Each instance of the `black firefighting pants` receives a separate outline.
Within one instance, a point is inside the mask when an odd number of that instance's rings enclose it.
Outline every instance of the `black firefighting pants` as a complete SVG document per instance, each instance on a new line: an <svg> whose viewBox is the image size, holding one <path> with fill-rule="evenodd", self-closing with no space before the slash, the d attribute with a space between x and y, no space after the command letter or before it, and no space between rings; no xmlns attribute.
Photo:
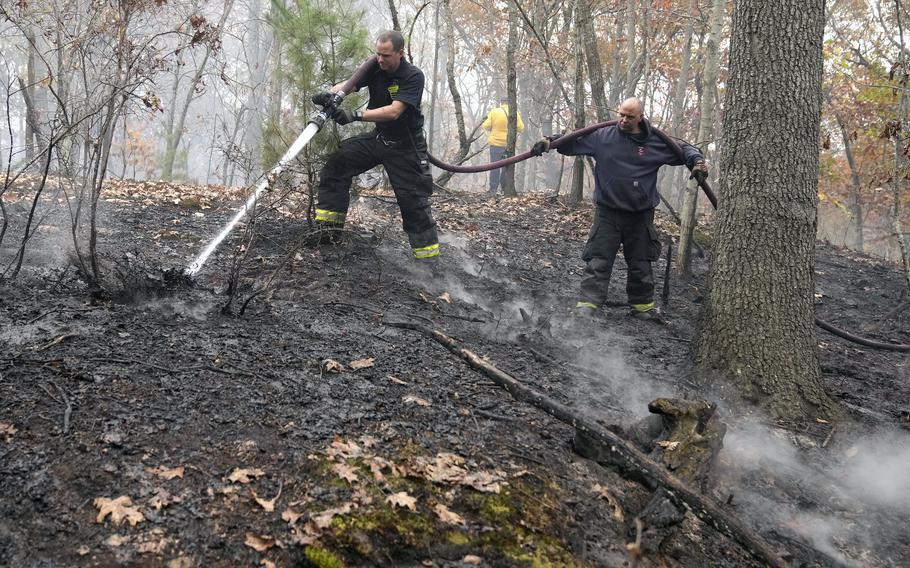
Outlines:
<svg viewBox="0 0 910 568"><path fill-rule="evenodd" d="M629 212L597 206L592 228L581 258L587 263L581 285L581 302L601 306L606 300L614 262L621 244L628 270L626 289L629 303L634 306L653 304L655 283L651 263L659 258L661 246L658 234L653 225L654 209L638 212Z"/></svg>
<svg viewBox="0 0 910 568"><path fill-rule="evenodd" d="M316 220L326 225L343 226L350 200L350 188L353 177L380 164L384 166L394 191L403 221L403 229L407 234L415 257L419 259L431 259L440 253L436 226L428 199L432 193L433 185L427 154L427 146L422 132L413 132L404 140L386 140L375 131L343 140L338 149L328 159L320 174L316 212Z"/></svg>

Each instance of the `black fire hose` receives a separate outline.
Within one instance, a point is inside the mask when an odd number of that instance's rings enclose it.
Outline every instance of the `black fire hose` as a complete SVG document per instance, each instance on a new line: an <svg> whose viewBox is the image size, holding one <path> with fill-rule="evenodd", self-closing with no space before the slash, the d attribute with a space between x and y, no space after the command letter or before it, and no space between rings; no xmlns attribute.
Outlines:
<svg viewBox="0 0 910 568"><path fill-rule="evenodd" d="M467 166L447 164L430 154L429 159L432 164L442 169L458 173L477 173L512 165L535 156L532 152L528 151L499 161L479 165ZM904 352L910 352L910 345L886 343L868 339L852 334L816 317L815 322L817 326L835 335L852 342L871 348ZM591 125L561 136L550 143L550 149L554 149L570 141L593 132L601 128L617 124L615 120ZM661 130L652 126L652 131L668 145L682 162L686 161L684 153L678 142ZM696 181L716 210L718 204L717 198L704 176L695 176Z"/></svg>

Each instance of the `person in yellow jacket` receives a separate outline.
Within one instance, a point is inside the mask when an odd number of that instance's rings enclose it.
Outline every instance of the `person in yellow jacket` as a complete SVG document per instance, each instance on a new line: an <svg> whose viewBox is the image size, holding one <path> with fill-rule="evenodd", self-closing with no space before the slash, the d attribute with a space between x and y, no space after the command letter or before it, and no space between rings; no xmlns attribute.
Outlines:
<svg viewBox="0 0 910 568"><path fill-rule="evenodd" d="M501 97L500 106L493 109L489 112L482 126L488 133L488 140L491 163L503 159L507 156L506 146L508 127L508 116L509 110L508 97ZM495 196L498 190L500 182L501 170L498 168L490 171L489 186L489 191L491 195ZM517 132L522 132L525 128L520 113L516 113L517 125Z"/></svg>

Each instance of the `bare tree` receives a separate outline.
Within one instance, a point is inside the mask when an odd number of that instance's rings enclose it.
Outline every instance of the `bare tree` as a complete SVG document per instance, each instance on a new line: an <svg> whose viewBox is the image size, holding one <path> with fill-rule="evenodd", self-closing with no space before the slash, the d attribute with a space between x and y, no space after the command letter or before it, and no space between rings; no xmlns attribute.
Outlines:
<svg viewBox="0 0 910 568"><path fill-rule="evenodd" d="M509 108L507 124L507 132L506 151L509 156L514 155L517 138L517 120L518 112L516 86L516 67L515 56L518 40L518 14L514 4L510 2L508 10L508 35L506 51L506 85ZM512 197L517 196L515 185L515 166L511 165L503 168L501 182L504 196Z"/></svg>
<svg viewBox="0 0 910 568"><path fill-rule="evenodd" d="M195 32L191 42L204 44L204 52L191 80L181 104L172 109L173 116L169 118L167 130L165 134L165 148L162 160L162 179L170 181L173 177L173 171L178 149L183 135L187 113L194 97L198 94L203 76L207 70L207 64L210 57L221 46L218 36L224 28L225 23L232 9L234 0L226 0L218 24L213 27L206 23L204 17L194 14L190 19L190 23ZM175 106L178 85L175 77L174 91L175 95Z"/></svg>
<svg viewBox="0 0 910 568"><path fill-rule="evenodd" d="M713 0L711 15L709 21L708 37L705 48L705 61L702 84L706 86L702 93L700 115L696 144L702 145L702 152L706 159L710 157L705 143L713 130L716 104L715 91L712 87L717 82L720 56L719 42L724 20L726 0ZM680 237L677 253L677 272L684 278L689 278L691 269L691 244L696 222L698 187L694 179L687 181L681 217Z"/></svg>

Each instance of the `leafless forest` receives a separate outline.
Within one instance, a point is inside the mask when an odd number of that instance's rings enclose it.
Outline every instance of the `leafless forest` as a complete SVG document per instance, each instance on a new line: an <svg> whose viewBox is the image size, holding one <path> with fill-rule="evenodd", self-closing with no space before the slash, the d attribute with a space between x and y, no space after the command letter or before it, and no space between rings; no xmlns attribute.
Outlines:
<svg viewBox="0 0 910 568"><path fill-rule="evenodd" d="M530 1L418 0L2 0L0 15L0 566L687 566L910 566L910 62L909 12L900 0L534 0ZM322 243L314 226L316 179L340 141L369 127L328 122L280 172L272 171L317 110L310 97L348 78L373 52L376 35L387 28L403 32L406 57L426 75L422 107L429 153L448 164L479 165L490 161L483 119L505 97L522 115L524 131L510 124L509 154L522 154L540 139L614 119L620 102L635 95L653 126L700 149L707 160L716 209L684 167L663 167L656 225L664 248L654 266L663 319L639 322L625 313L625 262L617 259L608 302L592 321L572 316L584 264L579 258L591 225L595 161L550 152L504 169L503 198L489 198L486 173L457 173L434 167L433 207L443 252L432 275L410 260L395 198L381 167L355 178L348 223L339 242ZM184 270L240 210L255 187L267 189L195 274ZM361 92L344 100L345 109L364 108Z"/></svg>

